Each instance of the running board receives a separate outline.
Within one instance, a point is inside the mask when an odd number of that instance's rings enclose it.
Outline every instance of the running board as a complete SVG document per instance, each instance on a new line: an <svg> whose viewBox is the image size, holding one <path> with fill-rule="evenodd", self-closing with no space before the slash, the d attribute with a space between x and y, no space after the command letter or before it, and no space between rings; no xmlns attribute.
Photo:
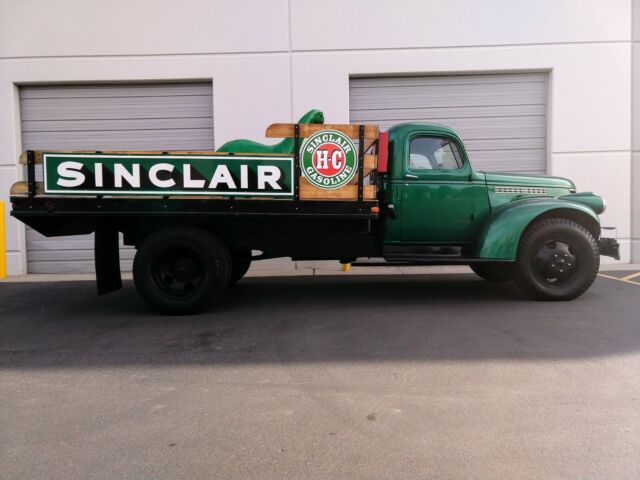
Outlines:
<svg viewBox="0 0 640 480"><path fill-rule="evenodd" d="M513 263L513 260L490 259L471 257L449 256L443 255L439 256L435 255L401 255L398 254L385 257L384 261L368 262L353 262L351 266L372 267L389 266L393 267L404 266L417 266L440 265L468 265L474 263Z"/></svg>

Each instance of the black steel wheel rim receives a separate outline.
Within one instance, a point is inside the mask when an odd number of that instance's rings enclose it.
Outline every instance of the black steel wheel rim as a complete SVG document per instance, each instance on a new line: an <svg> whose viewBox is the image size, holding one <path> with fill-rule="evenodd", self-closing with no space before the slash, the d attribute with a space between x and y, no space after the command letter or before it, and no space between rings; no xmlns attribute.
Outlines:
<svg viewBox="0 0 640 480"><path fill-rule="evenodd" d="M189 297L195 294L203 287L207 274L203 260L197 252L185 246L174 246L163 250L156 255L152 264L152 275L153 281L157 288L169 296L176 298L184 298Z"/></svg>
<svg viewBox="0 0 640 480"><path fill-rule="evenodd" d="M574 276L577 270L579 259L575 248L572 243L566 240L555 239L546 241L537 248L532 259L532 270L537 279L546 285L555 287L567 284Z"/></svg>

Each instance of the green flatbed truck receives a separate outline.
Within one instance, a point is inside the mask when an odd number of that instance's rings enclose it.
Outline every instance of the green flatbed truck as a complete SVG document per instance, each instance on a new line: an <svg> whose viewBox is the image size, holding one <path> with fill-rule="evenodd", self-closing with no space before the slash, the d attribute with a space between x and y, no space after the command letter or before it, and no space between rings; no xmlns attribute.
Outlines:
<svg viewBox="0 0 640 480"><path fill-rule="evenodd" d="M115 152L27 151L20 160L27 165L27 181L15 183L11 190L12 215L46 236L95 233L95 262L99 295L121 288L118 239L121 233L125 244L137 248L132 271L137 290L150 305L166 313L177 314L201 311L219 298L228 287L241 279L253 261L284 256L296 260L337 260L346 264L362 259L381 259L375 265L469 265L477 275L491 281L514 281L530 297L552 300L571 300L588 290L598 271L600 254L620 258L617 240L602 237L599 216L605 209L604 199L592 193L577 193L573 181L556 177L480 172L473 169L460 136L448 127L432 124L401 124L380 133L376 125L327 125L319 111L311 111L296 124L273 124L267 129L267 136L285 138L276 145L264 145L246 140L231 141L215 152ZM43 182L36 181L35 171L43 164Z"/></svg>

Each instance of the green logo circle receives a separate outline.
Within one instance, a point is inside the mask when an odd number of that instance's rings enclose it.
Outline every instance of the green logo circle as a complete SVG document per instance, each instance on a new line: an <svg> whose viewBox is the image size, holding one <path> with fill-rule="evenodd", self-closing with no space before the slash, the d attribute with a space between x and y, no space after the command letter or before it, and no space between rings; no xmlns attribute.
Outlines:
<svg viewBox="0 0 640 480"><path fill-rule="evenodd" d="M307 138L302 145L300 161L303 174L308 181L315 186L324 189L334 189L339 188L349 183L356 173L358 168L358 158L354 144L348 136L338 131L332 130L322 130Z"/></svg>

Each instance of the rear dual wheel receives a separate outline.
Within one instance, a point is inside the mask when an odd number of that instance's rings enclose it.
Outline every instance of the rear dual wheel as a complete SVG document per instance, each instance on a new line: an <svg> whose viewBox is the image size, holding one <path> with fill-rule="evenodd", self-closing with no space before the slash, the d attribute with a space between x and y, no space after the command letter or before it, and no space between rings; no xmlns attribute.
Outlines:
<svg viewBox="0 0 640 480"><path fill-rule="evenodd" d="M168 314L180 314L195 313L203 310L220 298L229 284L232 271L232 261L227 247L216 237L200 229L189 227L169 227L157 231L148 236L139 247L134 259L133 276L136 288L145 301L158 310Z"/></svg>

